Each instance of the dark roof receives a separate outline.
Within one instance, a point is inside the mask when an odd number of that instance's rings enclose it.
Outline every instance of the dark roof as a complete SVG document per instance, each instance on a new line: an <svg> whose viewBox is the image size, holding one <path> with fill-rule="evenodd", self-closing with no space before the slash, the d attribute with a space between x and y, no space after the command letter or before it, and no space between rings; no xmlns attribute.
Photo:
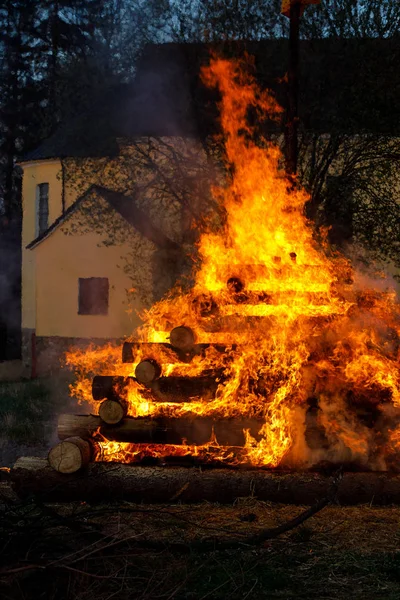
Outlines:
<svg viewBox="0 0 400 600"><path fill-rule="evenodd" d="M226 56L237 56L246 51L255 57L255 73L262 86L272 89L282 106L287 105L287 89L283 78L287 70L288 43L286 39L251 42L228 42L216 44L182 44L172 43L146 46L138 66L134 84L114 86L98 98L90 111L63 124L56 133L35 150L24 156L25 161L53 158L115 155L118 151L117 139L145 136L202 136L215 132L217 127L216 94L203 86L199 77L200 67L208 62L212 50ZM321 132L340 130L350 133L365 132L394 135L400 131L400 68L400 37L387 39L352 39L330 38L300 42L300 76L299 111L301 119L306 128Z"/></svg>
<svg viewBox="0 0 400 600"><path fill-rule="evenodd" d="M26 246L27 249L32 249L49 236L60 225L89 197L94 193L98 194L104 199L131 225L141 234L157 246L169 250L179 250L180 246L165 235L162 231L152 224L147 215L137 207L133 198L117 192L95 185L93 185L80 197L57 219L41 234Z"/></svg>

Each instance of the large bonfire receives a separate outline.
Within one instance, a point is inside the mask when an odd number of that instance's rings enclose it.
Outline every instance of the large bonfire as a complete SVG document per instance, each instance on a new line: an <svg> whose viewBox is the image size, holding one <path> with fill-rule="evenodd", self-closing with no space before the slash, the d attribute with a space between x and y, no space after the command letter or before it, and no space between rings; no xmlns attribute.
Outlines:
<svg viewBox="0 0 400 600"><path fill-rule="evenodd" d="M387 469L396 467L397 440L400 444L399 346L400 314L394 289L384 277L368 287L347 260L322 240L316 241L311 225L305 217L306 192L290 185L283 171L281 152L275 144L262 140L255 144L247 120L249 107L274 119L282 111L270 94L259 90L250 76L245 75L237 62L214 58L202 72L206 85L219 88L221 95L220 109L227 164L232 175L229 186L212 191L224 207L225 221L219 232L202 232L198 247L200 260L191 290L175 289L143 315L144 325L133 341L166 343L173 327L184 326L193 330L196 342L211 345L188 362L182 362L160 344L137 346L133 364L120 364L120 348L110 346L86 351L70 350L67 359L78 375L71 392L79 399L91 402L91 377L95 374L134 376L137 364L146 357L163 365L163 375L196 376L206 373L216 380L216 390L212 397L193 397L187 402L155 402L140 383L133 378L125 390L130 416L211 417L232 420L251 419L258 423L257 431L245 429L245 447L232 449L220 447L217 434L204 446L150 447L99 440L101 460L132 461L146 453L204 455L229 462L271 467L284 466L306 467L323 461L352 463L364 468ZM217 344L225 346L222 353Z"/></svg>

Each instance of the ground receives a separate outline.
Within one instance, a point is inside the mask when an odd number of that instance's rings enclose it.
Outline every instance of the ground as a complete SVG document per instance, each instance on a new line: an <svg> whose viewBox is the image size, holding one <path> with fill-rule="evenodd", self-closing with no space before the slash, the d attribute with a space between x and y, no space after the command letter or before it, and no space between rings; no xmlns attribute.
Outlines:
<svg viewBox="0 0 400 600"><path fill-rule="evenodd" d="M101 504L93 506L84 503L43 505L39 498L17 499L5 480L0 486L0 595L15 600L101 600L119 599L157 600L287 599L298 598L321 600L399 600L400 593L400 508L365 506L352 507L328 506L302 525L278 537L254 546L244 543L250 534L285 523L301 512L303 507L268 504L253 498L240 498L231 506L204 503L199 505L167 505ZM54 389L54 382L27 382L0 385L0 424L2 439L12 444L15 454L27 447L46 453L47 439L51 438L56 414L65 408L68 401L63 391ZM227 542L231 543L229 549L220 549Z"/></svg>
<svg viewBox="0 0 400 600"><path fill-rule="evenodd" d="M65 376L58 379L48 379L9 381L0 381L0 466L11 466L20 455L46 456L50 446L57 442L56 431L57 416L60 412L64 412L71 409L68 387L69 379Z"/></svg>
<svg viewBox="0 0 400 600"><path fill-rule="evenodd" d="M251 532L275 526L292 518L301 511L301 507L272 505L252 499L241 499L233 507L205 504L192 506L100 505L39 505L34 502L8 506L4 516L2 538L3 567L0 573L4 598L22 599L108 600L113 597L127 599L222 599L267 598L397 600L400 596L399 508L352 507L328 507L298 528L260 546L245 546L240 540ZM220 542L237 540L236 547L227 550L209 549L209 542L217 548Z"/></svg>

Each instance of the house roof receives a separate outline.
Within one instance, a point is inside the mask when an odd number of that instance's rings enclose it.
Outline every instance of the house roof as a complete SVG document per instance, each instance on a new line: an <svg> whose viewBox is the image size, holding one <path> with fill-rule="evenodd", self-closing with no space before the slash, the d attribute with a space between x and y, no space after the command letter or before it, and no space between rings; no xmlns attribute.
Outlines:
<svg viewBox="0 0 400 600"><path fill-rule="evenodd" d="M216 103L217 93L206 89L199 76L201 66L207 64L212 50L224 56L239 56L245 51L255 57L255 73L261 85L270 88L284 107L287 103L287 90L284 77L287 70L288 43L286 39L253 42L238 41L213 44L172 43L147 46L142 55L133 84L113 86L107 90L94 102L90 112L76 116L62 124L54 135L45 141L35 150L23 156L25 161L67 157L112 156L118 153L118 138L135 138L145 136L205 136L216 132L218 127ZM317 132L342 131L353 133L363 132L395 135L400 133L400 107L398 100L400 93L400 38L395 37L387 39L353 39L331 38L300 41L299 117L306 128Z"/></svg>
<svg viewBox="0 0 400 600"><path fill-rule="evenodd" d="M80 197L57 219L42 233L26 246L27 249L32 249L47 238L78 209L80 205L93 194L98 194L111 205L113 209L117 212L133 227L146 238L157 246L169 250L179 250L180 246L163 233L160 229L153 225L146 214L136 206L134 199L119 192L116 192L100 186L93 185Z"/></svg>

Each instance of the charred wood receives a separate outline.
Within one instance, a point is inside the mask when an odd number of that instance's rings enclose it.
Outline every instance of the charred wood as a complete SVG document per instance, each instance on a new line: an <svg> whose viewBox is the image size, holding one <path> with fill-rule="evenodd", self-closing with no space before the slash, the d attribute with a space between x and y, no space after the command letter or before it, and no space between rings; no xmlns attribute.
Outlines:
<svg viewBox="0 0 400 600"><path fill-rule="evenodd" d="M223 353L228 352L232 349L236 349L236 345L230 345L206 343L195 344L190 351L185 351L166 343L148 343L124 342L122 353L122 362L127 363L134 363L141 357L153 359L164 364L171 364L175 362L181 362L188 363L192 360L194 356L201 355L203 356L209 348L213 348L218 352Z"/></svg>
<svg viewBox="0 0 400 600"><path fill-rule="evenodd" d="M238 418L216 419L194 415L177 418L169 418L163 417L155 418L141 417L135 418L127 417L123 419L116 425L105 424L100 418L92 415L70 415L64 414L59 417L58 428L58 437L62 440L74 436L78 436L84 439L90 439L98 432L108 440L133 443L174 444L204 445L208 443L214 435L220 446L243 446L245 442L244 430L249 430L255 438L264 423L255 419L244 419Z"/></svg>
<svg viewBox="0 0 400 600"><path fill-rule="evenodd" d="M221 379L222 373L217 373L214 377L210 376L186 377L178 376L162 377L152 383L149 389L149 393L154 400L160 402L185 402L193 399L200 398L205 401L213 399Z"/></svg>
<svg viewBox="0 0 400 600"><path fill-rule="evenodd" d="M210 400L214 397L219 384L223 381L223 371L207 371L205 375L192 377L186 376L177 376L161 377L146 384L142 382L141 392L143 396L157 402L176 402L180 403L189 401L193 398L201 398L204 400ZM134 377L129 377L95 376L92 388L92 393L95 400L101 400L106 399L111 401L125 403L127 389L130 383L136 381Z"/></svg>
<svg viewBox="0 0 400 600"><path fill-rule="evenodd" d="M134 380L134 377L114 376L94 376L92 383L92 396L94 400L99 401L106 398L112 400L118 400L120 397L125 395L125 391L130 382Z"/></svg>
<svg viewBox="0 0 400 600"><path fill-rule="evenodd" d="M158 362L151 358L147 358L139 363L136 367L135 372L135 377L138 382L146 385L150 384L160 377L162 371L161 367Z"/></svg>
<svg viewBox="0 0 400 600"><path fill-rule="evenodd" d="M196 340L195 334L191 328L184 326L179 326L172 329L170 333L170 342L173 347L181 351L186 352L190 352L193 348L195 344Z"/></svg>

